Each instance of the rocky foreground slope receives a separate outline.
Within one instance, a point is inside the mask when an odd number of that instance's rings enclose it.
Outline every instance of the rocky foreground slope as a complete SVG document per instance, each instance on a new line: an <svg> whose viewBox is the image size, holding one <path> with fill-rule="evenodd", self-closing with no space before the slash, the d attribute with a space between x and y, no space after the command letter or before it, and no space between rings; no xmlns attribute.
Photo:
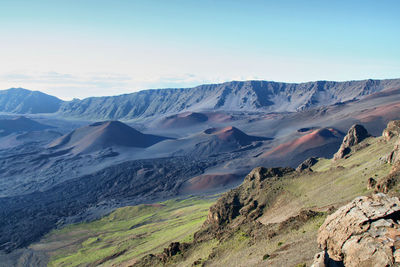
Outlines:
<svg viewBox="0 0 400 267"><path fill-rule="evenodd" d="M393 178L397 169L396 161L388 162L388 155L397 154L399 137L397 130L398 122L391 122L381 138L370 137L365 128L359 125L351 128L344 139L343 147L350 148L345 157L338 157L333 160L319 159L307 160L297 171L290 168L255 168L245 179L242 185L226 193L210 208L208 216L201 229L194 234L194 241L190 243L173 243L160 254L150 255L137 262L135 266L173 265L178 266L266 266L306 266L312 263L317 266L386 266L395 266L399 258L398 252L400 236L400 228L398 222L400 218L400 203L397 190L398 180ZM376 180L376 186L370 186L371 179ZM391 196L375 192L384 191ZM323 249L322 253L317 253L319 249ZM381 186L386 180L386 187ZM313 254L317 254L313 262ZM358 195L368 195L363 198Z"/></svg>

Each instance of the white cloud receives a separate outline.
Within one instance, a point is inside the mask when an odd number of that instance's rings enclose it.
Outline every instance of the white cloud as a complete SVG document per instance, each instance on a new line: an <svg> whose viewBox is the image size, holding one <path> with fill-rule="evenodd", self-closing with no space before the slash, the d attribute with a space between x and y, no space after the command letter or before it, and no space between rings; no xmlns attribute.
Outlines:
<svg viewBox="0 0 400 267"><path fill-rule="evenodd" d="M65 100L70 100L74 98L83 98L93 96L100 96L113 95L133 92L145 89L156 88L174 88L189 87L205 83L216 82L220 82L223 80L219 78L211 80L191 74L158 76L152 75L145 77L133 77L125 74L111 73L90 73L78 75L76 74L51 72L11 72L0 75L0 81L1 89L7 89L13 87L21 87L32 90L38 90L53 95L57 96Z"/></svg>

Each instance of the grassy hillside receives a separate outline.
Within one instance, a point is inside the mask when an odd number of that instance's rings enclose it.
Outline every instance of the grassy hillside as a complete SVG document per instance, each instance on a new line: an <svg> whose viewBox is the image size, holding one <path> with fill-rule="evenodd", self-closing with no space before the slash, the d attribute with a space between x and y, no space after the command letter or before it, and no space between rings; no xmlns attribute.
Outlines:
<svg viewBox="0 0 400 267"><path fill-rule="evenodd" d="M316 240L317 232L327 215L340 206L357 196L371 193L367 188L367 180L371 177L378 178L386 176L390 172L391 166L380 159L393 149L394 141L387 142L380 138L369 138L353 148L353 152L348 158L335 161L328 159L320 159L318 163L312 167L313 172L291 173L280 178L272 179L266 187L260 187L262 191L259 198L253 194L250 198L259 200L259 204L267 196L268 202L261 215L257 220L261 225L249 220L245 220L243 215L239 216L227 225L217 229L225 233L195 244L184 253L171 258L169 263L176 266L190 266L195 263L208 266L302 266L311 264L314 254L319 251ZM241 196L250 188L254 191L258 190L256 185L243 182ZM304 218L300 215L303 210L313 210L314 215Z"/></svg>
<svg viewBox="0 0 400 267"><path fill-rule="evenodd" d="M352 152L347 158L334 161L330 159L322 159L308 171L301 172L291 171L278 177L271 177L256 183L248 178L240 187L225 194L218 202L222 201L236 192L245 203L257 201L259 210L255 218L251 213L242 213L232 220L215 228L205 226L198 231L207 217L208 209L217 199L190 198L185 200L172 200L153 205L143 205L122 208L100 220L93 222L69 226L51 233L39 243L32 246L34 250L45 251L51 255L50 266L86 266L90 265L111 266L129 266L135 264L139 266L152 266L163 265L158 257L146 257L146 261L139 259L148 254L158 254L173 241L191 242L189 247L168 259L167 265L178 266L301 266L310 264L315 253L319 251L316 240L318 229L327 215L340 206L357 196L371 193L367 188L367 181L371 176L377 179L386 176L392 167L382 159L393 149L395 140L387 142L381 137L371 137L352 148ZM196 230L195 243L191 241Z"/></svg>
<svg viewBox="0 0 400 267"><path fill-rule="evenodd" d="M51 255L49 266L77 266L100 265L107 266L124 263L124 265L132 264L137 259L150 252L154 253L159 252L172 241L191 241L194 232L198 230L203 222L209 207L215 201L215 197L210 198L190 198L182 200L176 199L152 205L142 205L120 208L114 212L98 221L67 226L60 230L56 230L47 235L40 243L30 246L35 250L45 251Z"/></svg>

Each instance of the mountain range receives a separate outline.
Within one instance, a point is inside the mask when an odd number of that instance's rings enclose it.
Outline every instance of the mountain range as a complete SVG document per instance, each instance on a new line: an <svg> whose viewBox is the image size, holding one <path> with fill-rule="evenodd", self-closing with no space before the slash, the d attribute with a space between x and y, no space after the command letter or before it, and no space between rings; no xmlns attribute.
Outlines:
<svg viewBox="0 0 400 267"><path fill-rule="evenodd" d="M0 91L0 111L16 113L57 113L66 117L80 118L98 120L125 120L180 113L186 111L213 111L217 110L232 111L294 112L322 106L331 105L363 98L368 95L380 92L400 88L400 79L384 80L369 80L341 82L322 81L303 83L285 83L265 81L235 81L218 84L201 85L194 88L146 90L124 95L103 97L92 97L81 100L63 101L54 97L38 92L34 92L23 89L12 89Z"/></svg>
<svg viewBox="0 0 400 267"><path fill-rule="evenodd" d="M23 114L52 113L57 112L61 105L63 101L53 96L48 95L38 91L32 91L21 88L13 88L6 90L0 90L0 112L6 112Z"/></svg>
<svg viewBox="0 0 400 267"><path fill-rule="evenodd" d="M140 204L145 205L129 217L128 231L134 232L128 241L113 234L113 241L132 244L126 252L135 260L134 249L143 236L135 230L154 226L147 225L137 216L161 207L166 213L151 215L145 221L159 218L158 225L166 223L171 231L181 232L172 221L192 212L169 210L172 198L184 199L171 207L185 208L185 201L194 195L203 198L210 206L217 196L243 183L241 192L222 204L224 210L236 218L251 214L258 215L260 224L281 223L303 216L289 211L314 205L326 209L312 199L337 205L342 192L348 200L363 190L364 175L387 175L388 169L379 161L359 163L358 158L367 159L371 151L381 158L393 147L393 142L383 144L380 138L368 139L381 134L389 121L400 119L400 79L339 82L323 81L295 84L260 81L230 82L184 89L147 90L125 95L105 97L93 97L80 100L64 101L48 95L23 89L11 89L0 92L0 262L6 260L11 266L24 262L54 262L55 267L65 264L49 257L53 251L30 250L55 228L69 229L67 225L96 220L113 222L108 232L117 234L120 230L113 214L120 208ZM350 140L347 131L354 124L363 125L368 134L367 141L349 150L343 139ZM99 262L90 262L95 265L107 260L114 252L128 258L121 250L108 247L101 239L89 237L81 246L101 246L102 256L96 254ZM243 180L250 171L260 166L271 169L273 173L264 173L265 169L253 177L268 177L262 183L266 196L259 192L242 203L252 191L261 185ZM190 227L186 226L184 233L194 233L205 219L207 208L199 208L197 200L188 209L195 209L197 216ZM357 170L357 183L343 182L340 176L352 176L352 168ZM329 192L331 174L338 178L333 182L340 192ZM226 233L223 225L212 223L219 229L210 229L211 233ZM330 160L337 151L346 151L337 161ZM170 233L168 240L179 241L183 236ZM322 196L335 197L333 202L325 202ZM62 257L70 252L61 252L55 256L70 262ZM242 232L234 232L237 238L246 238ZM196 258L189 265L206 260ZM297 180L296 166L301 174ZM158 248L169 244L157 243ZM170 218L162 217L171 211ZM281 213L278 207L287 207ZM84 260L77 256L76 263ZM280 177L290 177L285 182ZM207 233L196 238L208 237ZM243 210L236 207L243 204Z"/></svg>

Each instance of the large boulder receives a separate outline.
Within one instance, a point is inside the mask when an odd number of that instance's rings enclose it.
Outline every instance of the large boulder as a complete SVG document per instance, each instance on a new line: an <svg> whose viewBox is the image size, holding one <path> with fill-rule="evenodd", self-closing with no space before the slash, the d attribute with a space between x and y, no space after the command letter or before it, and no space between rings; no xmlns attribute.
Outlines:
<svg viewBox="0 0 400 267"><path fill-rule="evenodd" d="M337 160L343 158L351 152L351 147L355 146L361 142L365 139L371 136L368 132L362 125L356 124L349 129L347 134L344 138L342 143L338 151L334 156L334 160Z"/></svg>
<svg viewBox="0 0 400 267"><path fill-rule="evenodd" d="M262 214L262 210L265 206L264 199L269 189L265 182L266 180L283 176L294 171L292 168L271 168L257 167L248 174L244 180L243 184L236 188L225 193L214 205L210 207L207 219L204 224L205 226L209 225L222 226L232 222L236 217L240 216L243 218L249 218L253 220Z"/></svg>
<svg viewBox="0 0 400 267"><path fill-rule="evenodd" d="M394 138L398 138L400 137L400 120L396 120L398 121L390 121L387 126L384 130L382 134L386 141L390 141ZM386 158L387 162L391 163L392 165L396 165L396 163L400 162L400 157L399 153L400 149L400 138L396 142L392 151Z"/></svg>
<svg viewBox="0 0 400 267"><path fill-rule="evenodd" d="M306 170L312 171L311 167L315 165L318 161L318 159L314 157L310 157L301 163L296 169L296 171L300 172Z"/></svg>
<svg viewBox="0 0 400 267"><path fill-rule="evenodd" d="M383 137L388 141L395 137L399 137L400 135L400 120L396 120L394 121L390 121L387 126L384 130L382 134Z"/></svg>
<svg viewBox="0 0 400 267"><path fill-rule="evenodd" d="M391 194L399 195L399 191L397 190L399 185L400 177L400 137L399 139L400 133L400 121L390 121L387 126L382 135L386 141L390 141L394 138L399 138L395 141L393 150L385 157L385 161L391 164L392 166L391 172L386 176L380 179L375 186L375 190L379 192L388 193L392 190Z"/></svg>
<svg viewBox="0 0 400 267"><path fill-rule="evenodd" d="M397 164L400 162L400 138L395 144L393 150L391 151L387 157L387 162L388 162L395 166Z"/></svg>
<svg viewBox="0 0 400 267"><path fill-rule="evenodd" d="M348 204L342 207L328 217L320 228L318 235L318 242L322 249L328 253L325 257L325 262L332 261L330 262L342 263L346 266L393 266L400 262L400 226L398 220L400 220L400 200L396 197L390 198L384 194L380 193L369 197L358 197ZM332 264L326 264L327 267Z"/></svg>

